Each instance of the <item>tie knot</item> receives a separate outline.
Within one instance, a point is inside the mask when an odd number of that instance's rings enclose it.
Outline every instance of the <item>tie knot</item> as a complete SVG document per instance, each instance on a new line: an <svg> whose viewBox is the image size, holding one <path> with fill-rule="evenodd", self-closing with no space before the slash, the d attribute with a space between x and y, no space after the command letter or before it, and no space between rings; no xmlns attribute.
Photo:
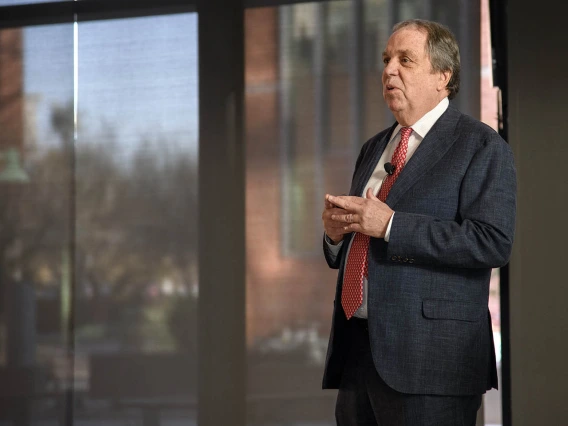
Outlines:
<svg viewBox="0 0 568 426"><path fill-rule="evenodd" d="M401 130L401 138L406 139L410 138L409 137L412 132L412 128L410 127L403 127Z"/></svg>

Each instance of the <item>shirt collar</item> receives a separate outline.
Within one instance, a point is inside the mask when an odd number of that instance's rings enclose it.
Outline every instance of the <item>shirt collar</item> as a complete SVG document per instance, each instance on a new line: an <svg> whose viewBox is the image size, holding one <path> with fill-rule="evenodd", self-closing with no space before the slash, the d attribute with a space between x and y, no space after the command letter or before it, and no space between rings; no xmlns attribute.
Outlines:
<svg viewBox="0 0 568 426"><path fill-rule="evenodd" d="M438 103L436 107L435 107L418 120L414 125L410 126L415 134L419 136L423 139L427 134L436 122L447 109L449 106L449 101L447 97L446 97ZM402 127L399 123L393 133L391 140L398 135Z"/></svg>

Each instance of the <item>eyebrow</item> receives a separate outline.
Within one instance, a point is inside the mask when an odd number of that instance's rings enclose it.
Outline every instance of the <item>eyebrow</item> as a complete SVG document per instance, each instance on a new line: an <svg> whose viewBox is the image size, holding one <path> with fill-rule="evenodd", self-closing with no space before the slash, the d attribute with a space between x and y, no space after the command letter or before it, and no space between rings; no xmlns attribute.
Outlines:
<svg viewBox="0 0 568 426"><path fill-rule="evenodd" d="M394 52L402 56L409 56L414 58L418 56L415 51L408 49L404 49ZM383 51L382 55L383 59L385 56L389 56L386 51Z"/></svg>

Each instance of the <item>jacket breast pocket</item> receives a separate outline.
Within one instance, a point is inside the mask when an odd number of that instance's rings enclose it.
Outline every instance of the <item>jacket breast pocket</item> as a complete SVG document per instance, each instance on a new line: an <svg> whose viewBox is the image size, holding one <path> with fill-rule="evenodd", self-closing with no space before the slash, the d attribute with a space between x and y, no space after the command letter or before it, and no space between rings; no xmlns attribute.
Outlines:
<svg viewBox="0 0 568 426"><path fill-rule="evenodd" d="M449 320L454 320L472 322L476 322L483 319L487 312L487 307L483 306L479 304L462 301L439 299L423 299L422 306L423 316L428 319Z"/></svg>

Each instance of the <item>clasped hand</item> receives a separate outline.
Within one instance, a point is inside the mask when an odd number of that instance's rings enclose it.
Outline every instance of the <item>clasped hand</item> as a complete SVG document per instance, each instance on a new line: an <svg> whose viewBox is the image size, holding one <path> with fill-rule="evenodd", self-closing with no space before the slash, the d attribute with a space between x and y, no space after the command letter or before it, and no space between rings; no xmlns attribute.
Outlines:
<svg viewBox="0 0 568 426"><path fill-rule="evenodd" d="M388 224L394 212L390 207L376 197L370 187L366 194L366 198L351 196L334 196L326 193L325 206L322 216L325 231L328 237L336 244L342 240L345 234L352 232L358 232L373 237L384 238Z"/></svg>

